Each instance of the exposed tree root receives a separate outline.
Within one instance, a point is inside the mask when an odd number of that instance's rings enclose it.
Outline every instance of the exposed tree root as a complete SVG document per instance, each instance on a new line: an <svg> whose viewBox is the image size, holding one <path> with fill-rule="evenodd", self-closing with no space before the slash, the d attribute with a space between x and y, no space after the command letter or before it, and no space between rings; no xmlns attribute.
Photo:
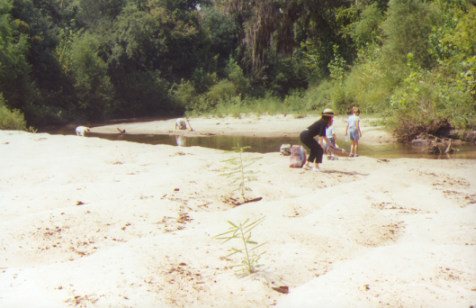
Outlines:
<svg viewBox="0 0 476 308"><path fill-rule="evenodd" d="M425 126L409 122L405 123L399 127L394 130L394 136L398 142L405 143L410 142L418 136L424 135L434 137L441 137L445 135L447 136L454 127L449 123L448 119L440 119L435 121L430 124Z"/></svg>

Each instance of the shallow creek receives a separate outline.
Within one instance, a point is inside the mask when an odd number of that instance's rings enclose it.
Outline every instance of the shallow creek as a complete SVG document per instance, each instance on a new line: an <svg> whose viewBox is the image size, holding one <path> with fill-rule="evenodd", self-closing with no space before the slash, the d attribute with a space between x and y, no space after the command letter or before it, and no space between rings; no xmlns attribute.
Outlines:
<svg viewBox="0 0 476 308"><path fill-rule="evenodd" d="M197 146L211 148L225 151L230 150L238 144L241 146L249 146L248 152L266 153L275 152L279 152L281 144L301 144L298 137L259 137L237 136L223 136L219 135L207 136L198 136L190 137L160 134L114 134L88 133L86 137L93 137L110 140L124 141L156 145L161 144L190 147ZM421 148L408 145L393 143L378 145L369 145L363 141L359 143L359 155L380 158L415 158L438 159L476 159L476 146L472 145L466 145L455 147L458 151L451 154L432 155L422 152ZM42 131L51 134L74 135L74 128L59 128ZM338 140L337 145L348 152L350 148L351 143L343 140Z"/></svg>

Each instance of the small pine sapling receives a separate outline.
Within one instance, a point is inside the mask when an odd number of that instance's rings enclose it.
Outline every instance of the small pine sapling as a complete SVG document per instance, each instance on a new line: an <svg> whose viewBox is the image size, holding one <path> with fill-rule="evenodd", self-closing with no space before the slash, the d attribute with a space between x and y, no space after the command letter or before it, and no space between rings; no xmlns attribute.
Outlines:
<svg viewBox="0 0 476 308"><path fill-rule="evenodd" d="M241 239L243 244L243 249L233 248L232 246L232 252L228 255L226 257L236 254L242 254L243 256L240 264L234 265L232 266L240 268L235 272L241 277L255 273L258 267L263 266L257 263L260 258L266 251L259 253L260 254L255 253L256 249L267 243L258 244L257 242L251 240L251 231L263 221L265 217L263 217L255 221L248 223L249 219L246 219L243 223L235 224L229 221L228 222L231 226L228 231L213 237L213 238L225 241L222 244L233 239ZM251 248L249 245L258 245Z"/></svg>
<svg viewBox="0 0 476 308"><path fill-rule="evenodd" d="M251 170L246 171L244 170L257 160L262 158L260 157L249 158L251 161L245 162L242 155L245 149L251 148L249 146L241 147L238 143L237 146L232 148L232 150L224 153L234 152L238 154L238 157L235 157L222 161L231 166L232 167L224 167L230 171L223 173L219 175L229 178L234 176L234 180L230 183L233 184L239 181L239 186L236 190L240 190L243 202L246 202L245 194L245 190L251 190L245 186L245 181L250 181L254 179L253 175L259 172Z"/></svg>

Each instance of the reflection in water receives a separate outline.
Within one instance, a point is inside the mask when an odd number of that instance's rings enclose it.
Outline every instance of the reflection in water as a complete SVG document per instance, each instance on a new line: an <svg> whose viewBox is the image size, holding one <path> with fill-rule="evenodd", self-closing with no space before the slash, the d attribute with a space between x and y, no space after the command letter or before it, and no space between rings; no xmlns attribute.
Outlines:
<svg viewBox="0 0 476 308"><path fill-rule="evenodd" d="M234 147L238 145L243 146L250 146L249 152L265 153L278 152L282 144L300 144L299 137L258 137L236 136L202 136L190 137L170 135L138 134L109 134L89 133L86 137L93 137L111 140L118 140L156 145L157 144L162 144L174 146L197 146L229 151ZM380 158L417 158L440 159L456 158L459 159L476 159L476 147L472 145L468 145L455 147L458 151L452 154L432 155L421 151L420 148L401 144L393 143L381 145L367 145L363 142L359 142L359 155ZM74 128L47 132L52 134L75 135ZM337 142L338 146L349 152L351 143L342 140Z"/></svg>
<svg viewBox="0 0 476 308"><path fill-rule="evenodd" d="M176 142L177 146L186 146L186 137L181 135L177 135L176 138Z"/></svg>

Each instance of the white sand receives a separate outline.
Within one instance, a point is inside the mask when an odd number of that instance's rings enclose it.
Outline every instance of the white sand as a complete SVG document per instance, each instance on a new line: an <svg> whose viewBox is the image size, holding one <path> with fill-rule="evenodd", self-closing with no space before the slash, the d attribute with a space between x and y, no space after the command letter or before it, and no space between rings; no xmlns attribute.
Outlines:
<svg viewBox="0 0 476 308"><path fill-rule="evenodd" d="M229 198L240 198L229 179L220 176L227 165L220 161L237 156L213 149L140 144L83 137L0 131L0 307L282 307L468 307L476 304L476 160L456 160L393 159L388 162L367 157L343 158L336 161L325 160L321 167L328 172L318 173L288 167L289 158L276 153L263 154L247 153L246 157L262 157L248 168L257 172L256 180L246 183L248 198L263 197L260 201L234 207ZM256 119L190 119L194 132L180 132L187 134L219 134L296 135L315 118L295 119L281 116ZM263 223L252 231L252 239L265 243L258 273L238 279L230 265L240 262L238 254L224 259L231 247L242 248L238 240L223 244L212 237L229 229L228 220L236 223L266 217ZM170 121L119 125L129 133L166 133L173 130L174 122ZM363 125L363 142L385 143L392 141L388 133ZM93 128L92 132L117 131L114 126ZM277 293L272 287L289 286L289 294ZM336 122L336 131L342 135L343 120Z"/></svg>

